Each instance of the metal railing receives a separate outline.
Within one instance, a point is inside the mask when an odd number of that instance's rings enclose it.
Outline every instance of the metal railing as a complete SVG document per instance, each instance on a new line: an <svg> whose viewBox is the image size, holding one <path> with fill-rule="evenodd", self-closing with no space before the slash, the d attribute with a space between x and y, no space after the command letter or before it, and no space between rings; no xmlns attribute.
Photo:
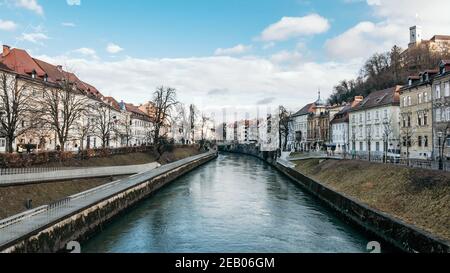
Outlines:
<svg viewBox="0 0 450 273"><path fill-rule="evenodd" d="M387 161L384 160L384 155L380 153L376 153L371 155L369 161L369 156L367 153L345 154L340 153L314 152L307 152L303 153L299 153L295 154L288 159L291 160L322 157L327 158L334 158L347 159L360 160L381 163L418 168L434 170L439 170L439 161L435 160L413 159L387 157ZM450 161L444 160L443 163L443 171L450 171Z"/></svg>
<svg viewBox="0 0 450 273"><path fill-rule="evenodd" d="M76 194L41 207L27 211L0 221L0 247L12 241L16 238L23 236L55 221L63 218L80 209L88 207L116 194L178 168L188 163L196 161L216 154L216 152L210 152L186 158L166 165L164 165L150 171L141 173L91 189L81 193Z"/></svg>
<svg viewBox="0 0 450 273"><path fill-rule="evenodd" d="M48 172L63 171L68 170L85 169L82 167L33 167L31 168L0 168L0 176L11 175L25 174L42 173Z"/></svg>

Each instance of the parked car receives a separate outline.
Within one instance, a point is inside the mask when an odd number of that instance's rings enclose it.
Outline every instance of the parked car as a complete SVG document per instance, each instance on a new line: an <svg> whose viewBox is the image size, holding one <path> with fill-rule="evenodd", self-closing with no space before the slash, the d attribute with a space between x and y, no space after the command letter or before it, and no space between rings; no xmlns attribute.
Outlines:
<svg viewBox="0 0 450 273"><path fill-rule="evenodd" d="M391 163L400 163L401 155L401 151L397 149L388 149L387 154L387 161Z"/></svg>

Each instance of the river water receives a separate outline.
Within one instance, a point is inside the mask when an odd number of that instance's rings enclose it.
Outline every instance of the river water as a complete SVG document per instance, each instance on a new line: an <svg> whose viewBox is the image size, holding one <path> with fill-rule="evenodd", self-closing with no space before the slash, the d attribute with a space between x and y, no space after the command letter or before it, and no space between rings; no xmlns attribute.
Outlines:
<svg viewBox="0 0 450 273"><path fill-rule="evenodd" d="M218 159L206 164L178 179L112 222L103 230L82 246L83 252L94 253L172 253L247 252L268 253L302 253L306 252L321 253L333 253L337 252L350 253L366 252L366 245L372 239L342 221L331 211L314 198L266 163L253 157L233 154L221 154Z"/></svg>

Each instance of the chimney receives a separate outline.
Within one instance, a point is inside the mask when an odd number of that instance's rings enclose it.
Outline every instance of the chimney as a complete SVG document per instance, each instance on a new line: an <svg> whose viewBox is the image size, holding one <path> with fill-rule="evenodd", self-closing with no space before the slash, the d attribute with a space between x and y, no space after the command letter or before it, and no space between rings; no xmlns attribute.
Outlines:
<svg viewBox="0 0 450 273"><path fill-rule="evenodd" d="M62 65L57 65L57 70L60 72L64 71L62 69Z"/></svg>
<svg viewBox="0 0 450 273"><path fill-rule="evenodd" d="M3 50L2 57L6 57L10 52L10 46L6 45L3 45Z"/></svg>
<svg viewBox="0 0 450 273"><path fill-rule="evenodd" d="M358 102L358 103L363 101L364 99L364 97L362 96L355 96L354 100L356 101L354 102Z"/></svg>

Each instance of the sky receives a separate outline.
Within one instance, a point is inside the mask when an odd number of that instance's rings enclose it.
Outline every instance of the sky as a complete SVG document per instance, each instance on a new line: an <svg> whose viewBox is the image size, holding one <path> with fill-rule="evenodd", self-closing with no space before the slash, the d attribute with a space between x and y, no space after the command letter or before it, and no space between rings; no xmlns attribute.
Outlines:
<svg viewBox="0 0 450 273"><path fill-rule="evenodd" d="M292 111L297 111L306 104L317 99L319 89L326 99L331 93L333 87L341 80L355 77L365 59L373 53L386 51L395 45L406 48L409 37L409 27L417 24L422 26L424 38L430 38L435 34L450 34L450 17L442 11L450 9L450 1L441 0L261 0L151 0L0 0L0 43L28 50L34 56L65 67L96 87L105 95L136 104L150 100L156 87L163 85L177 88L179 100L187 104L194 103L204 112L220 112L223 107L230 112L253 113L257 107L275 107L282 104Z"/></svg>

